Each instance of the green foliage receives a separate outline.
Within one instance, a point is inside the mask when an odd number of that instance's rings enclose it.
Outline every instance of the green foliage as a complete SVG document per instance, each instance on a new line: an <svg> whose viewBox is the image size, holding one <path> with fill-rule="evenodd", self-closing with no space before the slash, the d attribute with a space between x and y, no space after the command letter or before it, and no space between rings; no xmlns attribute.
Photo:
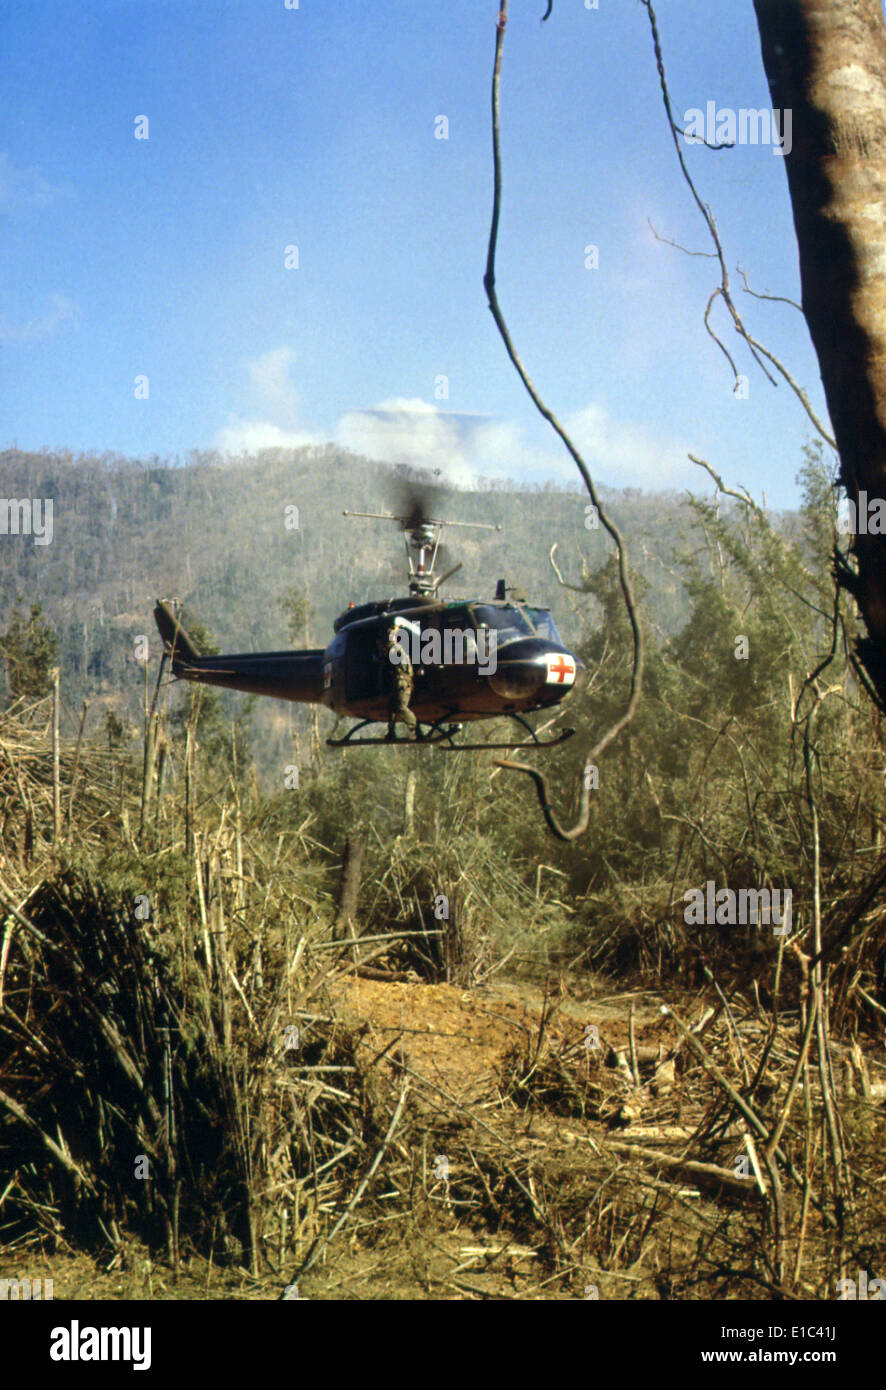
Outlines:
<svg viewBox="0 0 886 1390"><path fill-rule="evenodd" d="M152 633L151 598L179 594L229 651L276 650L289 644L326 646L334 619L349 604L404 591L405 569L402 539L394 525L342 517L342 506L366 511L398 510L396 471L332 447L263 450L258 456L230 461L209 452L194 454L180 467L155 459L138 460L53 453L0 452L0 468L11 496L53 496L80 545L11 549L0 582L0 614L10 612L17 595L39 592L47 618L60 635L59 661L67 705L76 710L84 697L114 696L121 718L142 721L143 686L131 658L133 636ZM501 532L456 532L451 558L464 567L444 588L451 598L491 595L499 575L523 587L534 602L551 602L566 641L579 640L587 604L558 587L547 557L553 541L560 542L560 562L570 576L583 558L592 569L605 559L603 533L585 530L585 497L576 487L523 487L507 482L441 496L441 511L455 520L501 523ZM654 557L664 552L666 534L686 516L686 503L675 497L647 497L604 489L604 499L625 531L641 571L651 567L655 577L646 602L652 620L671 630L679 619L680 583L663 575ZM269 701L257 705L253 739L263 765L281 764L286 741L279 706ZM300 510L299 530L284 527L284 506L296 503ZM644 530L650 531L650 561L633 541Z"/></svg>
<svg viewBox="0 0 886 1390"><path fill-rule="evenodd" d="M309 592L305 585L290 585L278 601L286 621L288 641L295 647L310 641L314 611Z"/></svg>
<svg viewBox="0 0 886 1390"><path fill-rule="evenodd" d="M885 831L879 731L845 654L853 634L834 594L830 557L836 539L834 475L816 446L802 460L803 506L793 515L772 514L741 494L707 493L687 500L622 492L603 497L627 537L646 648L644 696L633 724L601 756L588 833L574 844L554 843L546 832L529 780L493 767L493 755L358 749L332 755L322 747L332 716L319 710L320 747L313 741L313 712L268 700L254 702L241 694L176 683L163 696L169 745L163 793L179 794L184 742L191 729L196 805L236 773L243 802L252 777L273 796L260 803L265 833L273 843L307 820L324 874L358 822L369 827L366 875L379 882L407 831L407 780L414 773L414 851L445 865L482 847L478 872L500 916L515 915L521 895L495 887L489 865L497 862L541 903L565 904L558 931L572 935L575 956L585 945L650 965L678 959L686 944L681 894L713 877L720 886L790 885L800 912L810 906L810 814L802 755L806 720L818 700L813 740L823 885L839 899L858 870L854 857L874 849ZM129 659L129 635L149 630L142 574L162 593L183 593L229 651L324 643L346 602L386 596L402 585L397 530L341 518L339 508L393 509L391 470L330 450L269 451L256 460L227 465L207 454L178 469L52 456L10 455L10 477L20 495L40 495L44 475L90 542L75 555L43 554L40 593L60 627L68 703L98 691L121 699L114 718L135 720L143 694ZM490 593L499 574L553 609L565 641L579 651L588 669L588 687L564 709L562 723L577 726L576 739L551 753L526 755L549 773L555 804L567 824L575 812L586 753L624 705L630 676L630 637L614 564L601 531L586 531L583 493L552 488L520 491L510 484L456 494L441 507L453 519L503 522L503 533L462 533L456 549L465 569L448 589L451 597ZM138 535L139 583L120 560ZM556 539L567 587L559 588L547 556ZM206 628L185 622L204 652L219 650ZM283 791L283 767L299 763L301 787ZM297 500L301 529L286 531L282 508ZM94 521L113 500L117 519L113 533ZM25 592L25 571L10 575L15 592ZM110 723L104 733L113 745L122 735Z"/></svg>
<svg viewBox="0 0 886 1390"><path fill-rule="evenodd" d="M10 702L20 697L41 698L52 690L52 671L58 660L58 640L49 625L43 620L41 603L32 604L29 618L25 622L17 609L13 613L7 630L0 642L0 653L5 661Z"/></svg>
<svg viewBox="0 0 886 1390"><path fill-rule="evenodd" d="M121 749L128 744L132 736L132 730L116 713L111 707L105 710L103 723L109 751L113 752Z"/></svg>
<svg viewBox="0 0 886 1390"><path fill-rule="evenodd" d="M683 894L712 880L721 888L779 887L792 890L795 918L808 924L811 909L810 812L802 746L811 710L817 710L812 732L823 896L842 897L867 861L855 857L876 850L883 837L886 803L879 769L883 761L876 716L855 682L841 631L834 627L835 596L829 564L834 535L833 479L818 450L809 449L803 467L804 501L799 516L777 519L748 500L694 498L695 531L676 546L670 564L681 576L688 612L679 629L668 635L646 623L646 677L642 704L630 728L601 758L598 789L592 790L590 831L574 845L554 846L527 818L535 800L528 784L510 784L515 825L508 850L531 870L542 858L569 871L571 888L584 898L583 923L573 928L575 947L605 941L608 959L660 968L665 959L678 964L687 950L731 970L760 952L771 956L779 946L770 929L686 929ZM588 585L609 617L582 650L589 663L589 689L569 711L584 748L590 746L626 697L630 654L623 635L608 644L617 622L612 577L604 568ZM547 764L564 823L575 805L580 755L569 744Z"/></svg>
<svg viewBox="0 0 886 1390"><path fill-rule="evenodd" d="M223 693L211 687L194 683L183 683L178 701L169 718L169 725L173 738L183 744L190 729L196 764L217 782L221 774L242 776L250 761L249 730L256 697ZM220 650L207 627L198 621L187 620L182 623L202 655L216 655Z"/></svg>

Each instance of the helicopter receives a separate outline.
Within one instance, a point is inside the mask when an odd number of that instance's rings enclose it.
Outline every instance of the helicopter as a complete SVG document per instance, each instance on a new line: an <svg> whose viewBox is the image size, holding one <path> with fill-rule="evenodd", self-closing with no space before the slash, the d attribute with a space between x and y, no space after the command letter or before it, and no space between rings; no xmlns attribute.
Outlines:
<svg viewBox="0 0 886 1390"><path fill-rule="evenodd" d="M510 718L529 736L529 747L549 748L563 743L576 732L570 728L541 739L524 717L529 712L554 710L585 682L585 667L562 642L549 608L530 605L523 595L499 579L493 599L445 600L438 591L461 567L460 563L440 576L435 573L443 528L501 530L490 523L456 522L429 516L423 499L417 495L404 514L344 511L345 516L398 523L404 535L408 569L408 596L350 605L334 620L334 636L325 649L203 656L182 626L170 600L158 600L153 613L175 678L298 702L324 705L339 716L359 721L341 737L326 738L332 749L366 745L441 747L448 751L527 748L527 742L467 742L460 739L466 722ZM387 733L366 733L373 725L388 723ZM398 734L398 724L406 724L406 735Z"/></svg>

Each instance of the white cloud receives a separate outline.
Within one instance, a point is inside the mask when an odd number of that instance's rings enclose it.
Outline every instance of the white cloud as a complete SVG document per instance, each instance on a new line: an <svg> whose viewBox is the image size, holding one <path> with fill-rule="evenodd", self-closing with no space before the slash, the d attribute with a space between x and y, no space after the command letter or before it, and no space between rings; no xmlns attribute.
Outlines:
<svg viewBox="0 0 886 1390"><path fill-rule="evenodd" d="M553 439L549 447L544 449L535 448L526 440L522 427L512 422L491 420L478 422L473 435L472 444L478 463L478 472L485 477L505 476L519 480L521 476L530 476L535 479L542 475L575 478L576 472L574 465L558 441Z"/></svg>
<svg viewBox="0 0 886 1390"><path fill-rule="evenodd" d="M420 399L394 398L381 403L373 409L348 412L340 418L335 430L336 442L353 452L378 460L398 464L406 464L439 473L442 480L457 486L470 484L476 477L476 461L472 447L472 420L484 418L444 413Z"/></svg>
<svg viewBox="0 0 886 1390"><path fill-rule="evenodd" d="M295 353L290 347L282 346L271 350L249 363L248 368L250 380L259 405L273 419L282 421L284 425L293 425L299 418L300 401L291 379L290 370L295 358Z"/></svg>
<svg viewBox="0 0 886 1390"><path fill-rule="evenodd" d="M230 454L255 453L265 449L282 448L297 448L321 442L318 438L306 432L288 431L269 421L244 419L230 415L227 425L218 431L213 442L214 447L221 452Z"/></svg>
<svg viewBox="0 0 886 1390"><path fill-rule="evenodd" d="M655 490L684 486L698 474L687 458L687 447L673 440L659 437L650 427L616 419L600 404L592 404L567 418L563 423L594 477L613 487L631 486Z"/></svg>
<svg viewBox="0 0 886 1390"><path fill-rule="evenodd" d="M300 399L291 379L291 368L295 358L294 350L282 345L247 363L254 402L263 415L256 418L246 418L234 415L229 416L227 424L218 431L213 441L214 447L224 453L237 454L257 452L263 449L284 448L297 448L323 441L303 425L300 419Z"/></svg>
<svg viewBox="0 0 886 1390"><path fill-rule="evenodd" d="M483 415L446 411L419 398L393 397L371 408L344 412L332 430L333 440L347 450L374 460L417 467L437 474L441 481L457 487L475 485L480 477L538 481L548 478L579 483L574 461L556 438L540 446L530 441L521 425ZM563 420L596 481L616 487L632 486L653 489L686 485L694 475L683 444L658 437L651 427L617 419L600 403L593 403ZM323 442L317 433L309 431L300 421L300 401L290 376L296 354L289 348L279 346L248 364L249 378L263 417L248 420L233 415L214 441L217 448L234 454L267 448L294 447Z"/></svg>
<svg viewBox="0 0 886 1390"><path fill-rule="evenodd" d="M521 425L484 416L444 412L419 399L394 398L368 410L348 412L340 419L336 431L336 441L354 452L392 463L406 463L439 472L443 480L457 486L474 484L479 476L538 481L546 477L579 483L578 470L564 447L552 438L550 445L539 447L529 442ZM564 424L595 478L610 485L655 488L682 486L695 474L686 457L687 448L673 440L660 440L650 428L614 418L597 402L566 418Z"/></svg>
<svg viewBox="0 0 886 1390"><path fill-rule="evenodd" d="M79 314L79 306L62 294L53 294L48 297L49 306L46 312L23 323L15 324L8 321L4 315L0 315L0 341L33 341L51 336L60 328L68 324L76 325Z"/></svg>
<svg viewBox="0 0 886 1390"><path fill-rule="evenodd" d="M72 190L69 184L53 185L36 167L18 168L14 166L8 153L0 151L0 212L15 213L24 209L45 207L60 196L70 196Z"/></svg>

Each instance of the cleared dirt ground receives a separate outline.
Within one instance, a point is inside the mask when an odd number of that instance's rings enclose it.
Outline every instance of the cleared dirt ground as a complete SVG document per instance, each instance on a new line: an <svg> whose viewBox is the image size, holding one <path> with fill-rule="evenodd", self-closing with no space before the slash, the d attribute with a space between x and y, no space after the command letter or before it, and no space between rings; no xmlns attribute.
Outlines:
<svg viewBox="0 0 886 1390"><path fill-rule="evenodd" d="M471 992L446 984L405 983L339 976L329 989L335 1017L355 1040L355 1061L385 1078L392 1097L406 1086L409 1098L376 1176L339 1231L297 1281L300 1299L510 1299L772 1297L755 1253L761 1241L764 1179L734 1177L746 1125L707 1123L718 1099L706 1073L681 1047L679 1030L654 993L555 978L545 988L514 980ZM177 1272L133 1243L99 1261L68 1249L19 1251L0 1260L0 1277L51 1277L56 1299L277 1299L293 1277L286 1268L256 1279L237 1262L186 1258ZM701 999L688 995L675 1006L686 1023L702 1027L705 1044L725 1068L762 1037L765 1023L744 1000L708 1027ZM882 1098L863 1099L864 1121L854 1132L862 1148L883 1140ZM327 1233L352 1194L344 1189L327 1216ZM805 1297L822 1296L811 1267ZM700 1151L692 1140L705 1118L707 1136Z"/></svg>

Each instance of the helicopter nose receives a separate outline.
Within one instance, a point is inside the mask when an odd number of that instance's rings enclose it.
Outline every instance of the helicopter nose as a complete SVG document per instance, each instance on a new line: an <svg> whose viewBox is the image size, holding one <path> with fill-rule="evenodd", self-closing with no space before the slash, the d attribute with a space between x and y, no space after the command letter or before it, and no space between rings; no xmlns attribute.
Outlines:
<svg viewBox="0 0 886 1390"><path fill-rule="evenodd" d="M562 650L557 650L506 661L499 661L497 671L490 676L490 686L504 699L518 699L535 697L543 692L554 697L564 696L583 683L585 676L585 668L572 654Z"/></svg>
<svg viewBox="0 0 886 1390"><path fill-rule="evenodd" d="M546 682L546 671L544 665L532 660L501 662L495 673L489 677L490 685L499 696L507 700L521 699L534 696Z"/></svg>

